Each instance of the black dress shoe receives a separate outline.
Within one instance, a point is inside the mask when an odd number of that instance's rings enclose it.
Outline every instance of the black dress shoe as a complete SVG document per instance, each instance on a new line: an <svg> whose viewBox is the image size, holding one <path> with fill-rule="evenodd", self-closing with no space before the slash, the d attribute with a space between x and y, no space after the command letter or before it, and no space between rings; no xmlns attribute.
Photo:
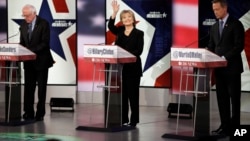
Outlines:
<svg viewBox="0 0 250 141"><path fill-rule="evenodd" d="M136 127L137 123L129 123L130 126L135 127Z"/></svg>
<svg viewBox="0 0 250 141"><path fill-rule="evenodd" d="M36 121L43 121L45 119L42 117L36 117Z"/></svg>
<svg viewBox="0 0 250 141"><path fill-rule="evenodd" d="M23 115L23 119L26 120L34 120L34 115L29 114L25 113Z"/></svg>
<svg viewBox="0 0 250 141"><path fill-rule="evenodd" d="M224 136L229 136L230 134L230 130L225 128L226 129L224 129L220 127L221 128L216 129L218 130L214 130L213 129L212 134Z"/></svg>
<svg viewBox="0 0 250 141"><path fill-rule="evenodd" d="M230 135L230 131L227 129L222 129L224 130L220 130L220 131L216 133L219 135L225 136L229 136Z"/></svg>
<svg viewBox="0 0 250 141"><path fill-rule="evenodd" d="M212 133L216 133L217 134L223 130L220 126L218 129L212 131Z"/></svg>
<svg viewBox="0 0 250 141"><path fill-rule="evenodd" d="M128 124L130 123L124 123L121 125L126 126L130 125Z"/></svg>

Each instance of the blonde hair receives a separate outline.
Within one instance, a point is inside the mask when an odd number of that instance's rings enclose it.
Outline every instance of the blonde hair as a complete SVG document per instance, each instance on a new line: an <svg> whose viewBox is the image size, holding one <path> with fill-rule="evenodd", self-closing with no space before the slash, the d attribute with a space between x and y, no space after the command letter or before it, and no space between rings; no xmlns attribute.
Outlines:
<svg viewBox="0 0 250 141"><path fill-rule="evenodd" d="M134 13L130 10L122 10L120 14L120 21L122 21L122 17L123 15L128 13L129 14L132 16L134 22L133 23L134 28L136 24L135 21L136 23L136 21Z"/></svg>

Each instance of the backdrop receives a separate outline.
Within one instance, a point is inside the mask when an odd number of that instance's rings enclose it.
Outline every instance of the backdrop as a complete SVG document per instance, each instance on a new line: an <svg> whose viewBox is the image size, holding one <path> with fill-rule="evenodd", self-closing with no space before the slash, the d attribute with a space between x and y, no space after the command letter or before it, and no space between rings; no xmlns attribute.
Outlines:
<svg viewBox="0 0 250 141"><path fill-rule="evenodd" d="M244 27L245 31L245 46L243 51L242 54L243 63L244 67L244 71L242 74L242 91L250 91L250 73L249 69L250 63L250 20L249 22L250 16L250 1L248 0L240 0L234 1L236 0L227 0L229 7L228 11L230 12L228 13L241 21ZM200 0L199 5L199 39L203 39L200 42L199 47L206 47L208 42L209 38L203 38L208 36L211 25L216 21L214 14L212 10L211 2L209 1Z"/></svg>
<svg viewBox="0 0 250 141"><path fill-rule="evenodd" d="M76 85L76 66L77 62L76 38L76 1L74 0L25 0L19 1L21 0L7 0L8 20L8 35L9 37L18 33L19 33L19 25L23 21L22 12L22 7L26 4L30 4L34 5L37 11L37 15L38 15L45 19L49 22L51 30L51 43L50 41L52 55L56 63L55 63L53 67L49 69L49 73L48 84ZM17 36L9 38L9 43L19 43L19 34ZM21 78L23 83L23 76L22 78Z"/></svg>
<svg viewBox="0 0 250 141"><path fill-rule="evenodd" d="M143 52L141 56L142 61L143 73L140 86L143 87L151 87L170 88L171 80L170 57L170 49L172 45L172 0L135 0L137 1L129 0L125 0L121 1L118 1L120 5L120 12L125 9L130 9L135 13L136 21L137 22L136 27L144 32L144 47ZM113 11L111 5L112 0L107 0L106 5L106 20L108 21ZM112 44L115 39L114 35L107 29L107 44ZM118 12L116 20L116 24L119 24L120 20L119 14Z"/></svg>

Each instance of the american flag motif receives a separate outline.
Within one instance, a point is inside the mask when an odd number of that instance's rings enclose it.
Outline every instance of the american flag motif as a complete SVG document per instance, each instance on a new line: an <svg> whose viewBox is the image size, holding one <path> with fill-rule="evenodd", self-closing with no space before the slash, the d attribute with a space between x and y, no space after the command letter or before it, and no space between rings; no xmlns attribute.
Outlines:
<svg viewBox="0 0 250 141"><path fill-rule="evenodd" d="M79 20L77 21L78 25L77 27L78 33L77 39L78 51L78 91L92 91L93 73L94 64L92 62L88 62L83 59L83 52L84 44L105 44L105 1L103 0L77 0L77 11L78 15L77 19ZM100 83L104 84L104 75L102 74L99 79L98 73L96 76L98 78L93 81L95 81L99 84ZM104 65L99 63L96 67L96 70L103 69ZM94 91L101 91L101 89L97 89Z"/></svg>
<svg viewBox="0 0 250 141"><path fill-rule="evenodd" d="M92 72L93 64L89 63L83 61L82 56L83 45L88 43L95 44L103 44L106 42L105 37L107 29L105 26L105 18L108 19L111 10L110 6L111 2L110 0L105 1L101 0L38 0L34 2L33 0L8 0L8 13L8 36L16 34L19 27L18 23L23 19L21 16L21 9L24 4L29 3L34 5L37 9L38 14L43 17L48 19L51 24L52 30L52 41L51 50L56 63L54 67L50 71L49 80L49 84L75 84L78 79L78 89L81 91L91 91L90 83L92 80ZM146 45L142 56L143 58L144 77L142 79L142 86L163 87L171 87L178 92L179 88L179 68L171 68L169 61L170 61L169 49L165 48L161 48L164 50L153 50L159 53L154 57L150 48L157 29L154 24L148 24L147 29L151 31L146 38ZM198 9L205 9L210 6L208 5L201 8L198 4L199 0L172 0L174 1L163 0L165 3L172 2L172 25L172 46L185 46L194 41L199 39L198 34L200 29L199 24L198 13L202 13ZM249 20L250 16L249 7L250 5L248 0L240 0L238 1L228 0L230 7L232 7L231 12L242 21L246 32L245 50L242 54L244 65L244 72L242 75L242 90L249 91L250 85L249 77L250 45L250 33L249 29L250 25ZM138 21L138 28L145 30L145 25L142 25L142 22L149 23L148 19L142 17L144 11L142 7L145 7L145 3L151 0L142 1L123 0L125 1L120 1L124 7L122 8L132 9L136 12ZM11 42L18 42L19 38L17 37L8 40ZM4 12L3 5L6 3L0 2L1 7L0 10ZM198 47L198 42L188 47ZM76 65L78 69L77 79L76 77ZM0 28L3 35L5 36L3 28ZM155 5L157 1L152 1L153 5ZM134 2L138 2L138 4L133 4ZM106 17L104 15L107 10ZM60 27L57 25L65 25ZM77 45L75 44L77 39ZM101 80L103 81L103 76Z"/></svg>
<svg viewBox="0 0 250 141"><path fill-rule="evenodd" d="M141 55L143 71L143 74L140 85L146 87L159 87L163 88L170 87L171 80L170 57L170 48L172 45L172 0L157 0L159 1L149 0L145 1L141 0L134 1L128 0L124 0L122 1L118 1L120 5L120 11L124 9L128 9L132 10L135 14L136 20L136 28L140 29L140 30L144 31L144 47L142 55ZM112 0L108 0L106 6L108 10L106 12L107 17L107 21L112 13L112 9L111 4ZM108 43L113 43L115 39L107 28L107 35ZM116 18L117 26L119 23L119 17ZM119 13L116 15L119 16Z"/></svg>
<svg viewBox="0 0 250 141"><path fill-rule="evenodd" d="M174 19L173 26L173 37L174 41L173 42L173 46L182 47L189 45L188 47L191 48L197 48L198 46L198 42L196 42L190 45L189 44L193 42L198 40L198 0L174 0L173 7L173 14ZM180 74L181 68L179 67L173 67L172 70L172 92L173 94L177 93L178 95L180 88ZM184 88L184 83L182 84L182 88ZM189 87L192 87L192 84L190 83ZM188 81L192 81L191 79ZM181 81L185 82L185 80Z"/></svg>
<svg viewBox="0 0 250 141"><path fill-rule="evenodd" d="M23 20L22 16L22 8L26 3L31 4L35 6L37 11L37 15L47 20L49 23L51 31L50 37L51 37L50 45L52 54L55 61L56 62L49 72L48 84L77 84L76 73L77 58L76 39L77 35L76 34L76 1L68 0L36 0L38 1L26 0L21 1L17 0L8 0L8 17L9 33L15 33L18 29L20 24ZM19 37L10 41L12 42L19 42ZM11 10L15 8L17 10Z"/></svg>
<svg viewBox="0 0 250 141"><path fill-rule="evenodd" d="M245 46L243 51L242 54L243 65L244 71L242 74L242 81L241 85L242 87L242 91L250 91L250 73L249 69L250 63L250 19L250 1L248 0L241 0L237 1L231 0L227 0L228 4L228 11L230 15L240 20L242 23L244 27L245 31ZM207 23L210 21L216 21L214 14L212 10L211 2L209 1L200 1L199 6L199 28L200 38L206 34L209 30L211 26L204 25L205 21ZM199 44L204 47L208 44L207 43L208 39L206 39L204 43L206 44ZM206 6L210 4L210 7Z"/></svg>

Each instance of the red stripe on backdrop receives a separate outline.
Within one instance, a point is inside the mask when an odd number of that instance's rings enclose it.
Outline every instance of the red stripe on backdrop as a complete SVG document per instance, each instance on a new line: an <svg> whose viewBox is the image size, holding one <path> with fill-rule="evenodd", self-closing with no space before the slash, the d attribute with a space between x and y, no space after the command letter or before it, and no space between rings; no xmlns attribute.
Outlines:
<svg viewBox="0 0 250 141"><path fill-rule="evenodd" d="M247 58L248 66L250 66L250 29L248 29L245 33L245 49L244 47L245 53Z"/></svg>
<svg viewBox="0 0 250 141"><path fill-rule="evenodd" d="M187 4L198 5L198 0L174 0L174 3L178 3Z"/></svg>
<svg viewBox="0 0 250 141"><path fill-rule="evenodd" d="M80 71L78 71L78 80L81 81L93 81L94 63L92 62L88 62L83 59L85 58L78 58L78 70L82 70ZM104 66L104 64L102 63L98 63L96 66L96 70L103 70ZM104 75L102 72L100 78L102 80L104 80ZM96 80L100 79L99 78L99 74L96 73L95 76L96 74ZM99 72L101 71L97 71L95 72Z"/></svg>
<svg viewBox="0 0 250 141"><path fill-rule="evenodd" d="M78 58L78 70L81 70L79 71L78 72L78 80L81 81L92 81L93 77L93 76L89 74L92 74L93 70L93 63L91 62L87 62L82 58Z"/></svg>
<svg viewBox="0 0 250 141"><path fill-rule="evenodd" d="M155 81L155 82L154 86L157 87L165 87L170 88L171 86L171 81L168 80L171 79L171 74L172 70L170 69L168 69L168 70L159 76Z"/></svg>
<svg viewBox="0 0 250 141"><path fill-rule="evenodd" d="M76 33L73 34L67 39L71 53L72 57L74 61L76 67L76 60L77 58L76 53L77 55L76 50Z"/></svg>
<svg viewBox="0 0 250 141"><path fill-rule="evenodd" d="M53 0L53 2L55 9L57 13L68 13L69 12L66 1L64 0Z"/></svg>
<svg viewBox="0 0 250 141"><path fill-rule="evenodd" d="M174 22L173 37L173 46L184 47L190 44L190 43L194 43L188 47L190 48L197 48L198 46L198 27L191 27L185 26L185 23L178 23L178 25L177 26ZM186 84L186 79L184 78L181 85L180 85L180 82L181 69L185 69L187 68L173 67L172 70L172 93L175 94L179 94L180 92L180 86L181 86L182 90L185 88ZM186 5L196 5L198 10L198 0L174 0L175 5L176 3ZM193 89L193 79L189 79L188 84L189 82L188 89L189 91L192 87ZM191 71L193 70L187 71L189 70L185 70L182 72L187 73ZM183 11L179 11L177 12L184 13L182 12L186 10L185 9L181 9ZM197 40L197 44L192 42L196 42ZM181 10L180 9L176 9L179 10ZM194 17L197 18L199 17ZM176 16L175 14L174 16ZM191 14L190 16L192 16Z"/></svg>
<svg viewBox="0 0 250 141"><path fill-rule="evenodd" d="M193 47L197 48L198 46L198 30L197 28L193 28L189 27L179 26L175 25L174 28L174 36L173 34L174 38L174 45L184 47Z"/></svg>

